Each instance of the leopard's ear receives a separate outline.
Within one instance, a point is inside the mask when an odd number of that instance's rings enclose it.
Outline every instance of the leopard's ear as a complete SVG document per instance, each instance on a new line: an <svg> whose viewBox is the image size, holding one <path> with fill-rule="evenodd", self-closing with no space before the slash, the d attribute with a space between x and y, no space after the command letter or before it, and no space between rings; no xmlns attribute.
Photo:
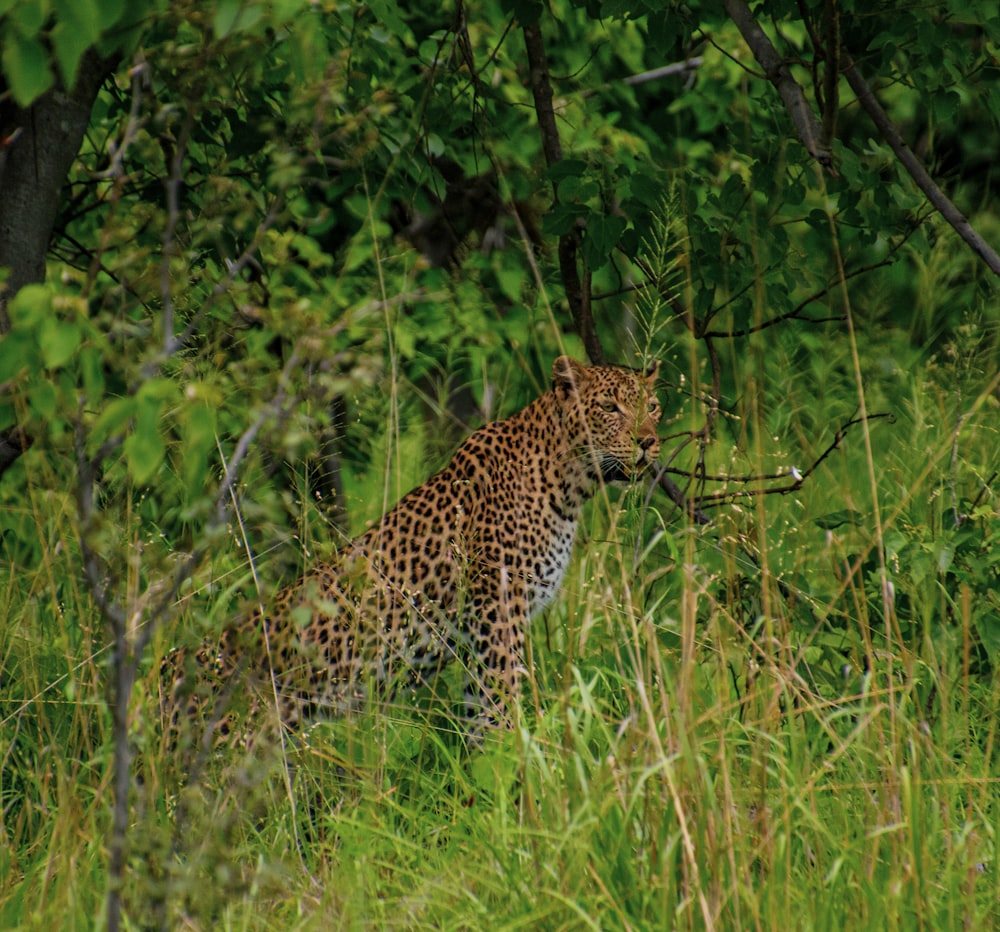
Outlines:
<svg viewBox="0 0 1000 932"><path fill-rule="evenodd" d="M653 360L645 369L643 373L647 386L654 387L658 375L660 364L659 360Z"/></svg>
<svg viewBox="0 0 1000 932"><path fill-rule="evenodd" d="M553 388L564 397L577 392L588 380L589 376L585 366L568 356L560 356L554 361L552 374Z"/></svg>

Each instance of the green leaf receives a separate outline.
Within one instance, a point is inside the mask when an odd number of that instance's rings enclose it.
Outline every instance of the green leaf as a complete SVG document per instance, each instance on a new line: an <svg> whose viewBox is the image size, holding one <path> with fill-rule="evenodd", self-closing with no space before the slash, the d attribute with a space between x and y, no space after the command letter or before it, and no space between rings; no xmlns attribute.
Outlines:
<svg viewBox="0 0 1000 932"><path fill-rule="evenodd" d="M135 484L144 485L149 481L163 462L165 454L165 446L158 429L160 405L156 400L148 399L139 402L133 433L126 438L124 446L129 472Z"/></svg>
<svg viewBox="0 0 1000 932"><path fill-rule="evenodd" d="M96 5L98 16L98 24L99 32L102 33L118 23L122 19L126 5L125 0L101 0Z"/></svg>
<svg viewBox="0 0 1000 932"><path fill-rule="evenodd" d="M546 213L543 219L543 230L547 235L560 236L568 233L573 229L577 219L587 215L588 211L584 206L568 204L556 204Z"/></svg>
<svg viewBox="0 0 1000 932"><path fill-rule="evenodd" d="M32 387L29 393L29 406L33 413L46 421L52 420L55 416L58 404L58 397L56 389L52 382L45 380L39 380Z"/></svg>
<svg viewBox="0 0 1000 932"><path fill-rule="evenodd" d="M137 44L148 26L155 21L154 13L166 6L165 0L98 0L100 37L95 43L95 49L104 57L123 50L128 54Z"/></svg>
<svg viewBox="0 0 1000 932"><path fill-rule="evenodd" d="M37 349L33 333L17 332L10 332L0 337L0 383L15 378L27 368L31 370L33 362L37 367Z"/></svg>
<svg viewBox="0 0 1000 932"><path fill-rule="evenodd" d="M14 100L20 107L26 108L54 84L54 76L48 64L45 50L41 43L32 38L27 38L16 33L9 33L5 39L3 52L0 60Z"/></svg>
<svg viewBox="0 0 1000 932"><path fill-rule="evenodd" d="M223 38L235 32L245 32L249 30L261 20L264 12L263 7L256 3L248 3L244 0L223 0L218 4L213 21L213 28L216 38Z"/></svg>
<svg viewBox="0 0 1000 932"><path fill-rule="evenodd" d="M544 5L543 0L503 0L501 6L505 13L513 15L520 26L530 25L538 21L544 11Z"/></svg>
<svg viewBox="0 0 1000 932"><path fill-rule="evenodd" d="M132 417L135 410L135 399L130 396L115 399L109 402L96 420L87 442L96 444L121 431L128 420Z"/></svg>
<svg viewBox="0 0 1000 932"><path fill-rule="evenodd" d="M54 0L55 16L57 28L64 25L81 34L82 41L89 45L95 43L100 36L102 27L102 17L97 0Z"/></svg>
<svg viewBox="0 0 1000 932"><path fill-rule="evenodd" d="M301 15L308 15L316 9L313 0L272 0L271 7L273 21L277 24L281 24Z"/></svg>
<svg viewBox="0 0 1000 932"><path fill-rule="evenodd" d="M17 31L25 38L33 37L41 31L47 17L47 3L42 0L20 0L11 6L9 15Z"/></svg>
<svg viewBox="0 0 1000 932"><path fill-rule="evenodd" d="M388 0L369 0L368 5L377 22L388 30L391 35L400 39L410 36L411 32L407 24L399 14L403 6L397 2L388 2ZM429 61L431 56L424 60Z"/></svg>
<svg viewBox="0 0 1000 932"><path fill-rule="evenodd" d="M0 430L4 430L15 425L18 419L16 409L14 405L0 401Z"/></svg>
<svg viewBox="0 0 1000 932"><path fill-rule="evenodd" d="M627 224L625 218L616 215L604 216L597 215L588 219L585 238L583 244L584 255L591 269L598 269L607 263L611 253L617 244Z"/></svg>
<svg viewBox="0 0 1000 932"><path fill-rule="evenodd" d="M216 38L222 38L229 34L235 27L243 6L242 0L223 0L217 5L213 19L213 28Z"/></svg>
<svg viewBox="0 0 1000 932"><path fill-rule="evenodd" d="M81 329L78 323L62 321L54 317L50 317L43 322L39 332L39 336L43 361L46 367L53 369L63 366L75 353L81 341Z"/></svg>
<svg viewBox="0 0 1000 932"><path fill-rule="evenodd" d="M570 177L582 177L585 173L587 169L587 163L580 159L567 158L553 164L547 168L545 174L548 179L553 182L557 182Z"/></svg>
<svg viewBox="0 0 1000 932"><path fill-rule="evenodd" d="M28 329L36 327L39 323L52 314L52 295L50 290L47 286L40 284L30 284L21 288L11 301L8 307L8 314L14 329Z"/></svg>
<svg viewBox="0 0 1000 932"><path fill-rule="evenodd" d="M570 201L574 200L581 203L600 196L600 186L594 181L584 177L568 176L559 183L558 192L560 199L564 201Z"/></svg>
<svg viewBox="0 0 1000 932"><path fill-rule="evenodd" d="M827 530L833 530L847 524L857 524L861 516L860 513L852 509L846 509L829 513L814 519L814 523L821 528Z"/></svg>
<svg viewBox="0 0 1000 932"><path fill-rule="evenodd" d="M92 403L96 403L104 393L105 383L103 368L103 358L101 352L93 346L86 346L80 355L80 365L85 392L87 397Z"/></svg>
<svg viewBox="0 0 1000 932"><path fill-rule="evenodd" d="M980 641L987 653L994 668L1000 661L1000 612L986 610L982 615L975 618L974 622Z"/></svg>
<svg viewBox="0 0 1000 932"><path fill-rule="evenodd" d="M62 77L65 86L72 87L75 83L79 64L88 47L92 44L85 31L79 29L67 22L60 22L52 31L52 40L56 58Z"/></svg>
<svg viewBox="0 0 1000 932"><path fill-rule="evenodd" d="M216 438L216 409L203 402L197 402L189 410L184 428L183 440L184 444L184 452L181 471L189 499L197 498L204 493L208 479L208 457Z"/></svg>

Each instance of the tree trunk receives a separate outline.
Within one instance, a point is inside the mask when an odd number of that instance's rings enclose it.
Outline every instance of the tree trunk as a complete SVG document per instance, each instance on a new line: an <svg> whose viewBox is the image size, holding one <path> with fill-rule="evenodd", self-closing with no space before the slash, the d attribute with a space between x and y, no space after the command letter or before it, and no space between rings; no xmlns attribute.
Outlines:
<svg viewBox="0 0 1000 932"><path fill-rule="evenodd" d="M79 150L98 91L117 63L117 58L103 59L90 49L83 57L74 89L68 91L60 85L47 92L25 110L9 102L0 106L0 268L7 271L6 282L0 285L0 337L9 329L7 303L23 286L44 281L46 255L57 215L67 174ZM0 430L0 476L31 443L18 427Z"/></svg>

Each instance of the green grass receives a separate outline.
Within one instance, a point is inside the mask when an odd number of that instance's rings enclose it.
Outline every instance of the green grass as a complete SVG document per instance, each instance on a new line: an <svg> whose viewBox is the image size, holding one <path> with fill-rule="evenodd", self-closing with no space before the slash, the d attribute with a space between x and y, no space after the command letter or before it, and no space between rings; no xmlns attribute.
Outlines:
<svg viewBox="0 0 1000 932"><path fill-rule="evenodd" d="M124 899L127 927L267 929L940 929L993 927L1000 894L996 849L1000 802L997 755L1000 691L989 640L995 610L994 510L980 491L996 462L998 418L985 389L956 401L953 378L917 368L892 389L896 424L871 426L880 486L881 542L873 527L864 446L855 432L797 495L753 500L719 511L717 527L698 534L671 517L661 497L644 516L638 491L618 505L598 500L562 599L534 627L519 726L470 752L446 729L405 708L376 709L358 721L325 724L288 746L288 769L276 753L214 759L198 786L181 789L158 741L149 679L134 691L132 730L137 754ZM44 494L51 477L25 481L28 503L5 514L11 569L0 582L2 686L0 713L0 928L85 930L101 924L108 880L111 726L102 698L109 659L97 611L79 582L69 502ZM829 441L821 431L849 408L843 391L809 407L791 394L773 413L784 445L752 465L762 473ZM214 625L231 610L233 577L247 577L237 548L219 551L185 597L179 624L192 632ZM948 523L953 492L967 506L978 497L981 513L956 531ZM884 599L876 551L884 543L893 598ZM147 663L151 668L178 628L161 630ZM721 443L712 451L724 466L730 455ZM954 425L966 413L957 447Z"/></svg>

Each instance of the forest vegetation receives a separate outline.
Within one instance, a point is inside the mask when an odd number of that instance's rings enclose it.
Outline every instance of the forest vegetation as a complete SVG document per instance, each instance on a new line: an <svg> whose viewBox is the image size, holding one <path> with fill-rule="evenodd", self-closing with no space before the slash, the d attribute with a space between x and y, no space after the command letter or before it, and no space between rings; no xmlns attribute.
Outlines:
<svg viewBox="0 0 1000 932"><path fill-rule="evenodd" d="M271 928L982 929L998 926L1000 809L1000 307L1000 14L991 2L575 0L0 0L0 614L0 928ZM560 354L637 366L661 360L661 472L591 503L562 596L534 623L518 725L470 749L449 717L400 701L315 726L267 754L233 747L181 763L160 732L157 669L172 646L196 643L339 547L444 463L469 431L532 400Z"/></svg>

